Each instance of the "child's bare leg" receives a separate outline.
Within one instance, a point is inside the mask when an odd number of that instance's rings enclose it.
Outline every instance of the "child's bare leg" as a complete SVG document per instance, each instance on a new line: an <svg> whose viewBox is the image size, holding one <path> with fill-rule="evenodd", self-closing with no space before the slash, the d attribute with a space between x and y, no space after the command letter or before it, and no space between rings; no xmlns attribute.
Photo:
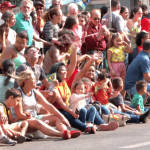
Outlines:
<svg viewBox="0 0 150 150"><path fill-rule="evenodd" d="M123 99L125 99L126 91L125 89L124 91L125 82L125 78L123 79L122 77L123 81L123 90L121 92L122 97L123 95Z"/></svg>
<svg viewBox="0 0 150 150"><path fill-rule="evenodd" d="M28 120L27 120L29 124L28 132L33 132L37 130L39 130L46 135L51 136L63 137L63 132L58 131L54 129L42 121L37 119L30 119Z"/></svg>
<svg viewBox="0 0 150 150"><path fill-rule="evenodd" d="M22 121L20 128L21 130L20 129L20 134L23 136L25 136L26 133L29 126L29 125L27 121Z"/></svg>

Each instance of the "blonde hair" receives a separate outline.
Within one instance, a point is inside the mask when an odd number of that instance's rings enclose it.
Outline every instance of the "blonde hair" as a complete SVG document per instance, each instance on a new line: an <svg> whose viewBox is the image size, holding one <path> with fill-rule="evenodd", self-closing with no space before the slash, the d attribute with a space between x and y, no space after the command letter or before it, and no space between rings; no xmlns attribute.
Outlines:
<svg viewBox="0 0 150 150"><path fill-rule="evenodd" d="M25 80L31 77L31 75L35 75L34 74L32 70L26 70L24 71L23 71L20 73L18 77L19 77L17 80L18 85L21 87L23 87L25 83L24 82Z"/></svg>

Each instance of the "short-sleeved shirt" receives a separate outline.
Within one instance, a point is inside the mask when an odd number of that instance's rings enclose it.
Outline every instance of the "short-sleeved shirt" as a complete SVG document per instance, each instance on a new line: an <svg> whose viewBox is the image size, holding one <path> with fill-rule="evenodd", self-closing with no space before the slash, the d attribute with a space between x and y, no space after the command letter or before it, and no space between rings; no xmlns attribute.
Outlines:
<svg viewBox="0 0 150 150"><path fill-rule="evenodd" d="M142 96L137 93L133 96L133 97L131 101L131 106L132 106L136 108L137 108L137 105L139 105L142 112L143 114L144 110L144 101Z"/></svg>
<svg viewBox="0 0 150 150"><path fill-rule="evenodd" d="M119 13L112 12L112 28L116 29L118 33L119 32L121 31L128 32L125 30L127 30L125 21L124 20L121 15L117 14ZM108 25L109 23L109 17L107 13L106 15L104 15L102 19L108 19Z"/></svg>
<svg viewBox="0 0 150 150"><path fill-rule="evenodd" d="M17 32L18 33L25 30L26 32L27 30L28 37L29 39L27 43L28 46L32 46L33 35L33 31L32 20L31 15L29 19L30 20L25 20L24 16L23 16L22 12L16 15L16 21L15 25L11 27L11 28Z"/></svg>
<svg viewBox="0 0 150 150"><path fill-rule="evenodd" d="M118 95L118 96L112 99L109 99L109 102L113 104L117 107L121 105L122 104L124 104L123 98L121 94Z"/></svg>
<svg viewBox="0 0 150 150"><path fill-rule="evenodd" d="M144 73L150 73L150 55L145 51L141 51L132 62L129 66L127 70L125 81L125 90L129 90L130 89L134 86L135 86L136 82L140 80L144 80L143 72Z"/></svg>
<svg viewBox="0 0 150 150"><path fill-rule="evenodd" d="M108 100L108 95L107 90L108 86L106 89L99 89L100 85L101 84L97 83L94 85L95 96L97 100L98 101L103 105L107 105L109 103Z"/></svg>
<svg viewBox="0 0 150 150"><path fill-rule="evenodd" d="M124 62L125 60L125 55L124 48L126 47L122 46L119 46L119 48L112 47L108 49L108 50L112 52L112 60L110 61L115 62Z"/></svg>
<svg viewBox="0 0 150 150"><path fill-rule="evenodd" d="M36 63L34 68L30 66L28 62L24 63L20 65L19 66L16 71L17 74L28 69L28 70L32 70L34 72L36 79L37 83L39 80L41 81L46 78L46 77L45 73L40 65L37 64ZM18 86L17 81L16 83L16 79L15 82L14 87L17 88Z"/></svg>

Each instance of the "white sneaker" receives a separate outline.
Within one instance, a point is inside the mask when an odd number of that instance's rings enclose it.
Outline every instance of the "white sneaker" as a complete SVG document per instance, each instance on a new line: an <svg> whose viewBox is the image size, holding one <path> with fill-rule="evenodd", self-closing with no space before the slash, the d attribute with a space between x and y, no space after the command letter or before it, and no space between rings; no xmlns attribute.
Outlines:
<svg viewBox="0 0 150 150"><path fill-rule="evenodd" d="M17 141L12 141L14 140L7 138L9 137L4 136L1 140L0 138L0 145L9 145L13 146L13 145L17 144Z"/></svg>

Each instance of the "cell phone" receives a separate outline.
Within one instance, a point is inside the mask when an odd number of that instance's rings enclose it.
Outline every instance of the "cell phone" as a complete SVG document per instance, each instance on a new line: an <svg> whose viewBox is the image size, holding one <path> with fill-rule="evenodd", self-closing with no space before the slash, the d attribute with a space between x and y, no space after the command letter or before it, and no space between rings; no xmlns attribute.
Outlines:
<svg viewBox="0 0 150 150"><path fill-rule="evenodd" d="M79 109L77 107L75 112L78 116L79 114Z"/></svg>

